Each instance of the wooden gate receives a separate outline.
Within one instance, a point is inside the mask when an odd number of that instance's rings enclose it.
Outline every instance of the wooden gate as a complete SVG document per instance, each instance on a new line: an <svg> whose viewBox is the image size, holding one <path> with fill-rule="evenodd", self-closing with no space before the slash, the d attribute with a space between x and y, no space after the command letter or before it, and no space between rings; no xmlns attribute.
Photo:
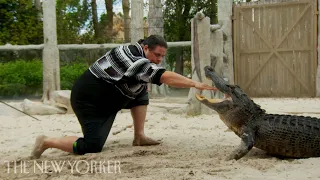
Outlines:
<svg viewBox="0 0 320 180"><path fill-rule="evenodd" d="M313 0L308 0L292 1L275 3L249 4L234 5L234 19L233 23L234 43L234 58L235 84L238 84L250 97L314 97L316 93L317 42L317 3Z"/></svg>

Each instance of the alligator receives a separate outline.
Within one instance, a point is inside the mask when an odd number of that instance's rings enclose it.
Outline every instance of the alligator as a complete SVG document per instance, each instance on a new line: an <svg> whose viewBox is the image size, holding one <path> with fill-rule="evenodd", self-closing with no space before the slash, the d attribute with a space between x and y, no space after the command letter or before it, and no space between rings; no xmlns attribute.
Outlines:
<svg viewBox="0 0 320 180"><path fill-rule="evenodd" d="M272 156L280 158L301 158L320 157L320 119L318 118L307 116L280 114L269 114L251 99L246 94L240 87L239 85L230 85L222 78L216 74L212 66L205 66L204 69L206 78L211 79L214 86L220 91L225 94L229 98L211 99L199 94L196 94L196 99L206 106L217 112L220 118L228 128L234 132L241 140L241 142L233 152L227 156L226 160L238 160L245 156L254 147L260 149Z"/></svg>

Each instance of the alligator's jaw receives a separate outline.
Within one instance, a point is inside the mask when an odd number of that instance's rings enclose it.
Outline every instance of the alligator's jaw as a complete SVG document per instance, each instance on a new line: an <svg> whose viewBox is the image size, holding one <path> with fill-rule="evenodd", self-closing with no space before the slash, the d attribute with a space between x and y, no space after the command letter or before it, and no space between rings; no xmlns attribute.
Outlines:
<svg viewBox="0 0 320 180"><path fill-rule="evenodd" d="M219 103L223 101L223 99L209 99L203 96L204 95L197 94L195 95L198 101L199 100L201 102L205 101L206 100L210 103Z"/></svg>
<svg viewBox="0 0 320 180"><path fill-rule="evenodd" d="M239 109L236 109L233 105L232 100L224 99L211 99L205 98L203 95L197 94L195 96L197 100L198 100L205 105L210 108L214 110L218 113L220 118L226 125L226 126L238 135L242 126L243 122L246 122L241 118L235 118L236 117L231 114L239 114L240 116L241 117L241 113L239 113Z"/></svg>

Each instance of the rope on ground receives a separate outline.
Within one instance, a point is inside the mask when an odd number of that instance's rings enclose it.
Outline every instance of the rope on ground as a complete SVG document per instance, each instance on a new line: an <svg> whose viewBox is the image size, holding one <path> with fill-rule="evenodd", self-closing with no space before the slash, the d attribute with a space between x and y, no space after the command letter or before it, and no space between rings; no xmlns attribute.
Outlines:
<svg viewBox="0 0 320 180"><path fill-rule="evenodd" d="M35 117L28 114L10 105L0 100L0 102L18 111L36 120L41 121Z"/></svg>

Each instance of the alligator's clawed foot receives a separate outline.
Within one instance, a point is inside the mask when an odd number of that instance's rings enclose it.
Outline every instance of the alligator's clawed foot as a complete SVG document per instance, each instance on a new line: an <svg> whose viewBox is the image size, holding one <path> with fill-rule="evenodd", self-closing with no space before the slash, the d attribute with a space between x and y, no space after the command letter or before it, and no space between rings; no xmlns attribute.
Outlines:
<svg viewBox="0 0 320 180"><path fill-rule="evenodd" d="M242 154L238 152L234 152L232 153L225 158L226 161L234 160L238 160L244 156L239 154Z"/></svg>

